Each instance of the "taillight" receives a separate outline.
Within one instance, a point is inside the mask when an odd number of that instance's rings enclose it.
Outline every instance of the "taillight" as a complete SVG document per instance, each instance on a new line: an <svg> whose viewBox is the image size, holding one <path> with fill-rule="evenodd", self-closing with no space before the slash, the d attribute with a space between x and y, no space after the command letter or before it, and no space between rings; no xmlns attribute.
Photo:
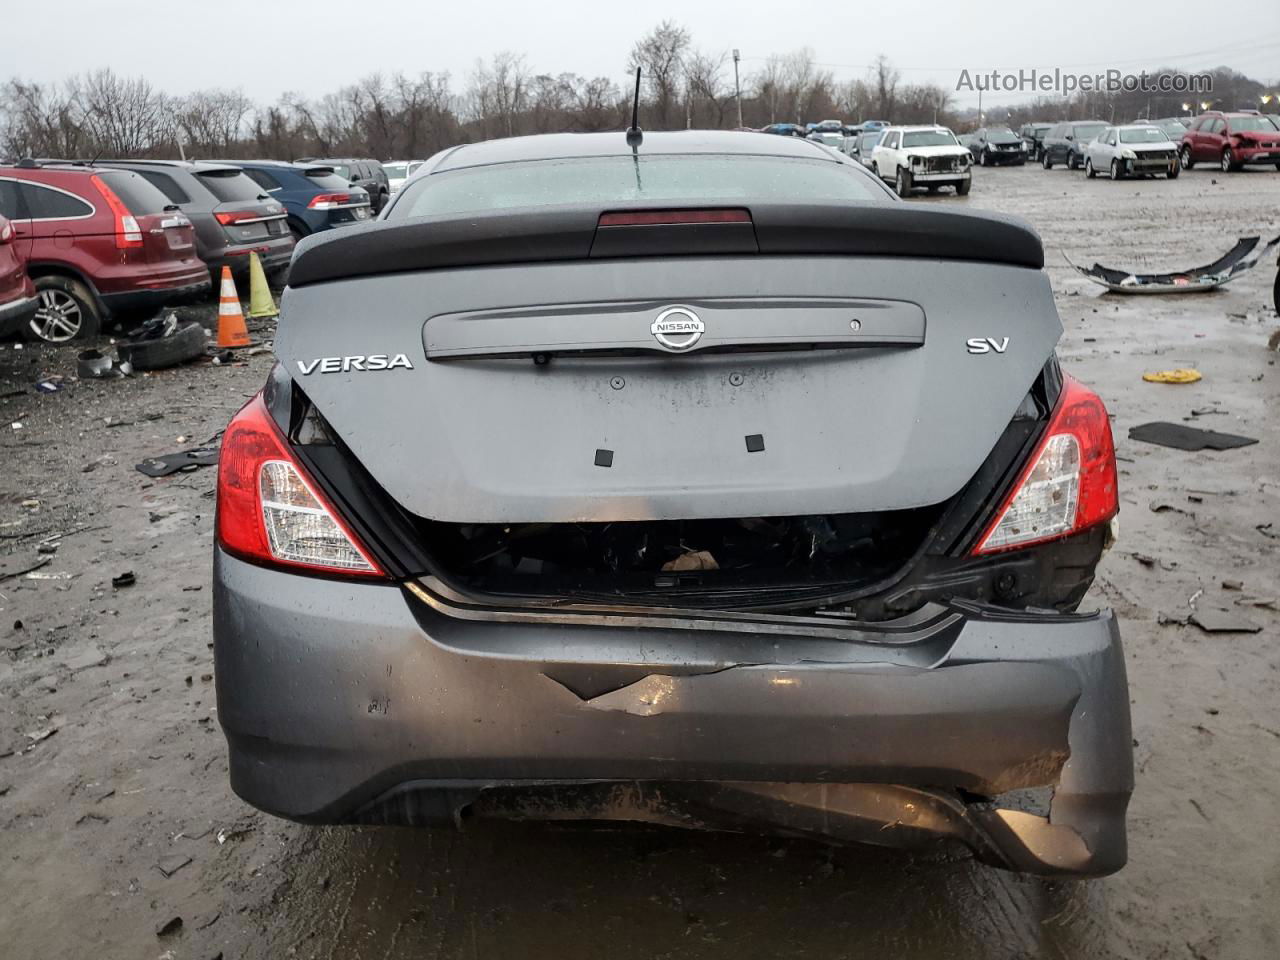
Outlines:
<svg viewBox="0 0 1280 960"><path fill-rule="evenodd" d="M1107 412L1100 398L1073 378L1065 377L1061 394L1047 430L1021 476L973 553L989 554L1075 534L1110 520L1118 511L1117 475L1113 439Z"/></svg>
<svg viewBox="0 0 1280 960"><path fill-rule="evenodd" d="M352 205L359 202L355 195L347 193L339 194L316 194L308 203L308 209L323 210Z"/></svg>
<svg viewBox="0 0 1280 960"><path fill-rule="evenodd" d="M256 222L265 219L261 213L256 211L221 211L214 214L216 220L222 225L227 226L248 221L252 221Z"/></svg>
<svg viewBox="0 0 1280 960"><path fill-rule="evenodd" d="M224 433L219 461L215 526L218 543L230 554L253 563L335 575L382 578L386 576L311 481L304 467L295 459L271 417L262 398L258 394L235 415Z"/></svg>
<svg viewBox="0 0 1280 960"><path fill-rule="evenodd" d="M143 247L143 238L141 229L136 219L99 174L92 174L91 180L112 213L116 222L115 240L117 249Z"/></svg>

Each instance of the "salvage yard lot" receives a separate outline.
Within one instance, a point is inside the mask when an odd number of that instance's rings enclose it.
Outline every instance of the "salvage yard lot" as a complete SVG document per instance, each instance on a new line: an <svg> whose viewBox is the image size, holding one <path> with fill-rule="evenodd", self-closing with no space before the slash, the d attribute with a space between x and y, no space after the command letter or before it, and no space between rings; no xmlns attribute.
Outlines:
<svg viewBox="0 0 1280 960"><path fill-rule="evenodd" d="M139 460L206 442L263 382L272 358L262 353L231 367L200 364L127 380L72 382L75 350L0 344L0 898L0 957L325 957L1017 957L1248 958L1280 955L1280 655L1274 646L1280 633L1280 369L1265 344L1280 323L1271 305L1271 260L1214 294L1130 299L1103 294L1063 261L1153 270L1209 263L1241 236L1280 233L1280 174L1266 167L1228 175L1196 168L1174 181L1085 181L1083 174L1029 167L975 171L972 196L912 200L1023 215L1040 231L1064 327L1063 366L1103 395L1113 414L1121 473L1120 541L1105 559L1085 607L1112 605L1122 619L1133 703L1137 786L1130 812L1130 864L1116 877L1084 883L1047 883L952 859L725 835L482 824L462 832L298 827L255 812L231 796L214 706L209 607L213 469L150 481L132 468ZM1130 426L1162 419L1260 438L1259 444L1225 452L1189 453L1128 440ZM1185 622L1191 613L1226 609L1262 628L1258 633L1207 633ZM1204 379L1186 387L1143 383L1143 372L1195 366ZM68 380L59 393L36 393L35 381L58 373ZM129 571L137 584L114 588L111 579ZM11 575L47 558L34 577Z"/></svg>

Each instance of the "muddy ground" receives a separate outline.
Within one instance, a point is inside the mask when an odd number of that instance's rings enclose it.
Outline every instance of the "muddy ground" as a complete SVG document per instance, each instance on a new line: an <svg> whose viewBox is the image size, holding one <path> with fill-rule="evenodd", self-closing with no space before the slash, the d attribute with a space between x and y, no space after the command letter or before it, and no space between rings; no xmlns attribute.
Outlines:
<svg viewBox="0 0 1280 960"><path fill-rule="evenodd" d="M119 382L74 382L74 350L0 347L0 866L0 958L27 958L532 957L580 958L951 957L1262 958L1280 956L1280 610L1264 602L1280 595L1280 366L1264 346L1279 324L1269 301L1274 263L1211 295L1129 299L1105 294L1064 266L1061 248L1077 261L1176 267L1211 261L1239 235L1280 233L1280 172L1190 172L1174 182L1086 182L1082 174L1026 168L978 171L970 199L919 200L996 209L1028 217L1042 232L1065 329L1063 364L1104 396L1114 414L1122 478L1121 536L1085 605L1113 605L1122 617L1131 680L1138 775L1130 819L1131 864L1117 876L1088 883L1050 883L1001 873L966 861L757 838L630 829L604 832L483 824L466 832L305 828L257 814L230 794L211 681L209 572L214 470L150 482L133 468L143 457L181 449L211 438L263 380L272 358L263 353L231 368L203 364ZM1153 419L1184 420L1262 440L1229 453L1188 453L1129 441L1128 427ZM1229 609L1263 628L1257 633L1209 634L1182 621L1195 610ZM1204 373L1201 383L1179 387L1143 383L1142 372L1189 365ZM52 373L68 377L60 393L37 394L33 382ZM113 589L112 578L132 571L137 584ZM12 574L45 558L36 579Z"/></svg>

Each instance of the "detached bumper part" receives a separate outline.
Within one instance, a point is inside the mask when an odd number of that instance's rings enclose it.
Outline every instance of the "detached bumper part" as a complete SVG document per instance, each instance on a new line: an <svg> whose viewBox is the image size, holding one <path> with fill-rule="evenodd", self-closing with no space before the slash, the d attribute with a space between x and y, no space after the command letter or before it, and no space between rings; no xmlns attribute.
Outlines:
<svg viewBox="0 0 1280 960"><path fill-rule="evenodd" d="M215 563L214 615L219 714L230 748L232 786L242 798L268 812L307 822L428 822L477 815L643 820L697 828L778 831L902 846L957 839L991 865L1046 875L1101 875L1121 868L1126 858L1124 816L1133 781L1127 686L1118 631L1113 616L1017 615L967 604L924 611L907 624L858 624L845 635L815 626L810 636L720 632L710 620L696 628L610 627L603 616L576 622L513 622L451 615L396 587L308 579L249 566L218 552ZM1047 817L1000 804L1002 794L1040 787L1055 790Z"/></svg>

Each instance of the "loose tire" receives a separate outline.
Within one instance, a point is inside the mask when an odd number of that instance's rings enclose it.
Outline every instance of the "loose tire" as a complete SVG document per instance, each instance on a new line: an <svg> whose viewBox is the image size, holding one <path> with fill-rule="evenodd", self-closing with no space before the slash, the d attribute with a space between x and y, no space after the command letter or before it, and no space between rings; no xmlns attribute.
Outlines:
<svg viewBox="0 0 1280 960"><path fill-rule="evenodd" d="M129 362L137 370L152 370L168 368L204 355L208 336L202 325L194 320L180 325L171 336L152 340L122 341L117 344L117 351L122 362Z"/></svg>
<svg viewBox="0 0 1280 960"><path fill-rule="evenodd" d="M29 338L52 343L64 343L72 340L89 338L97 335L101 326L101 318L95 299L85 285L78 280L56 275L48 275L34 279L40 304L28 327Z"/></svg>
<svg viewBox="0 0 1280 960"><path fill-rule="evenodd" d="M956 184L956 192L957 196L966 196L969 194L972 180L965 180Z"/></svg>
<svg viewBox="0 0 1280 960"><path fill-rule="evenodd" d="M1087 178L1091 179L1095 178L1097 174L1092 164L1091 158L1086 157L1085 164L1085 173Z"/></svg>
<svg viewBox="0 0 1280 960"><path fill-rule="evenodd" d="M1182 169L1193 169L1194 163L1191 150L1189 145L1183 145L1180 152L1180 162Z"/></svg>
<svg viewBox="0 0 1280 960"><path fill-rule="evenodd" d="M909 197L914 187L913 180L911 173L903 168L899 167L897 171L896 180L896 192L899 197L904 198Z"/></svg>

